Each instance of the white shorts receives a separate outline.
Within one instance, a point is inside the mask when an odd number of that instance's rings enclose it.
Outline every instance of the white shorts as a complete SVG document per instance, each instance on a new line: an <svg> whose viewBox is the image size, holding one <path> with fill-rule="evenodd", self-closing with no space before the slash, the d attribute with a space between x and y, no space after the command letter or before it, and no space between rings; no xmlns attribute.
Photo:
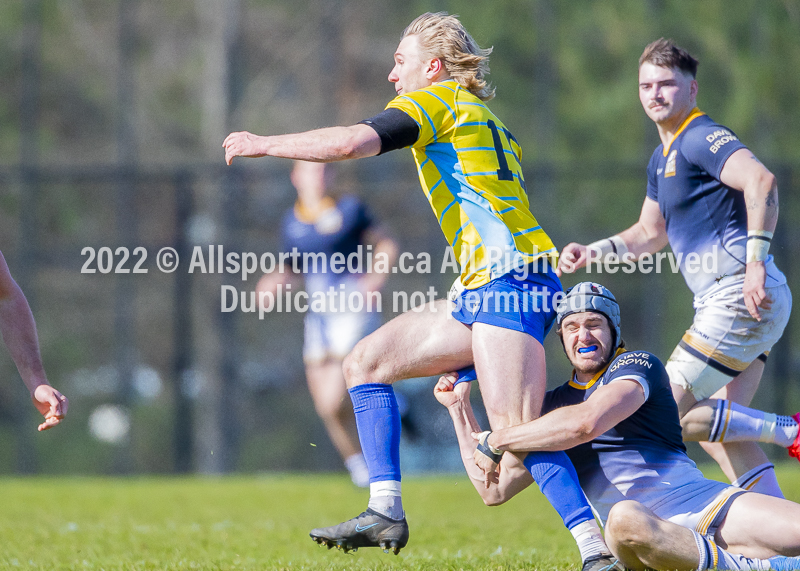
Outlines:
<svg viewBox="0 0 800 571"><path fill-rule="evenodd" d="M319 362L329 358L343 359L362 338L376 330L381 325L381 313L364 311L358 312L337 312L317 313L309 311L306 315L304 323L304 335L303 358L306 364Z"/></svg>
<svg viewBox="0 0 800 571"><path fill-rule="evenodd" d="M760 322L751 317L744 303L742 284L723 287L695 300L694 306L696 311L692 326L685 334L666 364L671 383L678 385L690 392L699 401L710 397L748 367L757 358L765 360L771 348L781 336L788 321L792 303L791 292L786 284L767 288L767 294L772 300L772 307L768 310L760 308L762 318Z"/></svg>
<svg viewBox="0 0 800 571"><path fill-rule="evenodd" d="M692 530L708 538L713 538L717 530L724 521L731 504L736 497L746 491L731 485L713 482L719 486L705 489L695 497L685 498L678 502L667 503L653 510L656 515L666 520ZM709 491L714 495L709 499Z"/></svg>

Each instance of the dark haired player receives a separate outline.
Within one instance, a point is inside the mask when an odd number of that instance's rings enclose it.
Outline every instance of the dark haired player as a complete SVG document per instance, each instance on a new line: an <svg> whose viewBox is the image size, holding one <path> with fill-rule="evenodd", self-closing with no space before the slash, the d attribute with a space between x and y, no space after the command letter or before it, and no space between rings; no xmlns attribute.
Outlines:
<svg viewBox="0 0 800 571"><path fill-rule="evenodd" d="M678 406L685 440L699 441L737 487L782 497L772 466L756 442L770 442L789 448L790 455L800 458L799 416L781 416L747 408L757 390L768 353L786 327L791 308L791 295L784 276L775 265L768 249L778 218L778 192L775 178L729 128L718 124L697 108L697 60L670 40L659 39L646 47L639 62L639 95L646 114L655 122L662 144L657 147L647 168L647 193L638 222L623 232L586 246L571 242L563 249L558 271L570 272L586 264L590 253L598 259L615 255L631 260L657 252L669 243L694 298L695 315L693 323L672 354L666 366ZM710 265L697 262L708 257L714 262Z"/></svg>
<svg viewBox="0 0 800 571"><path fill-rule="evenodd" d="M454 375L442 376L434 391L438 401L447 407L454 424L464 465L475 487L487 505L501 504L533 482L519 457L505 452L566 450L578 473L581 485L606 529L606 541L616 557L630 570L654 569L672 571L800 569L800 504L706 479L686 454L677 409L664 365L647 351L625 351L621 339L619 306L610 291L597 283L585 282L574 286L557 306L557 330L574 371L569 381L546 394L542 417L522 425L481 433L469 401L469 383L458 383ZM595 569L613 570L615 562Z"/></svg>

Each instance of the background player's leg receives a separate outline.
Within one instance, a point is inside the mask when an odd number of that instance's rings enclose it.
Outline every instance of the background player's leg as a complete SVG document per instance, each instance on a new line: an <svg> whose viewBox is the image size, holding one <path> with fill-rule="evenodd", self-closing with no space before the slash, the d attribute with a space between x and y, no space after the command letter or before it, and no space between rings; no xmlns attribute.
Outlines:
<svg viewBox="0 0 800 571"><path fill-rule="evenodd" d="M496 429L528 422L540 416L546 385L545 353L542 344L532 335L483 323L474 323L472 339L474 359L482 396L491 427ZM564 452L519 454L542 492L561 517L566 527L573 532L584 562L590 557L608 553L590 507L580 487L574 467Z"/></svg>
<svg viewBox="0 0 800 571"><path fill-rule="evenodd" d="M691 440L708 440L712 442L732 443L739 442L757 442L777 444L782 447L791 448L798 438L798 420L790 416L774 414L746 407L752 399L765 365L760 359L755 361L741 374L725 387L713 395L711 399L698 404L687 416L693 415L698 412L701 404L709 404L702 411L703 419L695 423Z"/></svg>
<svg viewBox="0 0 800 571"><path fill-rule="evenodd" d="M777 554L791 556L800 556L800 504L786 500L755 493L740 494L733 500L726 517L715 536L719 545L731 551L744 554L749 557L768 558Z"/></svg>
<svg viewBox="0 0 800 571"><path fill-rule="evenodd" d="M342 369L342 359L329 358L324 361L306 364L306 375L310 393L317 413L322 421L331 440L348 469L354 484L366 488L369 484L369 476L359 443L351 400L348 395Z"/></svg>
<svg viewBox="0 0 800 571"><path fill-rule="evenodd" d="M719 465L731 482L740 487L783 498L773 469L763 451L755 441L721 442L707 442L712 432L718 433L715 438L725 438L723 433L715 428L718 400L729 400L745 406L750 403L758 387L765 364L759 359L754 360L745 370L725 384L726 378L720 373L678 347L668 363L667 370L670 375L672 391L679 408L684 439L688 441L700 441L702 447ZM702 375L704 386L723 386L709 397L698 402L685 386ZM682 353L679 359L674 358L678 353Z"/></svg>
<svg viewBox="0 0 800 571"><path fill-rule="evenodd" d="M725 442L725 434L718 430L719 434L714 438L723 440L718 442L701 442L701 446L720 466L728 478L736 485L745 489L782 498L783 496L772 465L758 443L754 441L745 441ZM721 400L728 400L746 406L750 404L758 387L764 368L763 361L756 359L748 368L704 402L712 406L716 417L717 403Z"/></svg>
<svg viewBox="0 0 800 571"><path fill-rule="evenodd" d="M782 417L732 405L749 405L759 385L764 367L761 358L779 338L786 324L791 306L791 296L786 285L768 289L773 306L763 312L761 321L753 320L744 305L740 290L727 290L700 303L692 326L673 353L666 366L682 419L685 439L699 441L710 439L712 443L702 443L703 447L720 465L728 477L737 485L764 493L783 496L764 453L756 442L779 442L792 447L791 436L797 437L797 423L790 417Z"/></svg>
<svg viewBox="0 0 800 571"><path fill-rule="evenodd" d="M729 399L747 406L751 401L759 384L764 365L762 361L756 360L744 371L739 376L732 378L729 382L710 397L697 402L691 393L676 384L672 384L673 395L678 403L681 416L682 434L685 441L701 442L709 440L714 426L719 399ZM731 390L727 388L732 385Z"/></svg>

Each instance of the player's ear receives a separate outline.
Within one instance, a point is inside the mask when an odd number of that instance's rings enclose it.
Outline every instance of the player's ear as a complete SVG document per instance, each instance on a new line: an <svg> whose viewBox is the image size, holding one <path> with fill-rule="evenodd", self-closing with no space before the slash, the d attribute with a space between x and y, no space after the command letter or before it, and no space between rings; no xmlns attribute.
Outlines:
<svg viewBox="0 0 800 571"><path fill-rule="evenodd" d="M429 80L435 77L444 69L443 61L439 58L433 58L426 64L426 76Z"/></svg>
<svg viewBox="0 0 800 571"><path fill-rule="evenodd" d="M696 79L692 79L690 85L690 96L692 99L696 99L698 92L698 83Z"/></svg>

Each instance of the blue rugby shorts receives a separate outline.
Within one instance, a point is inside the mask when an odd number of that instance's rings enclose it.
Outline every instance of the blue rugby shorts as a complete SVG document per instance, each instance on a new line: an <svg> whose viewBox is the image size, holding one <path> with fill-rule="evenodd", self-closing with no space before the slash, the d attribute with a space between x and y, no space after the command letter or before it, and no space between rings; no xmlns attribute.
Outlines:
<svg viewBox="0 0 800 571"><path fill-rule="evenodd" d="M484 323L504 328L527 333L542 343L550 330L556 317L555 304L563 291L560 281L547 259L541 258L526 266L494 279L488 283L475 289L464 289L454 300L456 306L451 315L457 320L469 326L475 323Z"/></svg>

